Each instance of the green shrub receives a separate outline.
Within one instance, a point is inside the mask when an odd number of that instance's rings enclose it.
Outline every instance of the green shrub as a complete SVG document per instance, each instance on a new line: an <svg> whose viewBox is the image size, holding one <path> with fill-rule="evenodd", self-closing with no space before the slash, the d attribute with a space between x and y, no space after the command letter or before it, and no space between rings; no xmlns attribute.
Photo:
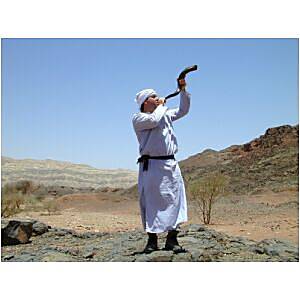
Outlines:
<svg viewBox="0 0 300 300"><path fill-rule="evenodd" d="M211 221L212 209L213 205L219 197L225 193L226 188L228 184L228 178L221 174L213 174L206 177L193 182L193 183L189 184L188 189L188 193L190 198L196 202L201 213L202 213L202 217L204 224L209 224Z"/></svg>

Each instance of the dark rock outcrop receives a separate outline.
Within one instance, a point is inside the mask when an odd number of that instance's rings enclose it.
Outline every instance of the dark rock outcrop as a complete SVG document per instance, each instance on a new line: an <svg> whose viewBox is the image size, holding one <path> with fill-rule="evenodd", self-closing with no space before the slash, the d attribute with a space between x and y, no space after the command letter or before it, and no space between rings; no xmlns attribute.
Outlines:
<svg viewBox="0 0 300 300"><path fill-rule="evenodd" d="M51 227L43 223L36 220L34 220L32 224L33 224L32 229L33 227L33 235L39 235L43 234L48 231L49 227L50 229Z"/></svg>
<svg viewBox="0 0 300 300"><path fill-rule="evenodd" d="M3 228L1 228L1 245L5 246L6 245L14 245L28 243L30 238L32 234L32 223L27 221L22 221L12 220L8 222L8 224Z"/></svg>
<svg viewBox="0 0 300 300"><path fill-rule="evenodd" d="M28 243L32 235L41 235L48 231L51 227L43 223L36 220L11 220L1 219L1 244L2 246L22 244Z"/></svg>

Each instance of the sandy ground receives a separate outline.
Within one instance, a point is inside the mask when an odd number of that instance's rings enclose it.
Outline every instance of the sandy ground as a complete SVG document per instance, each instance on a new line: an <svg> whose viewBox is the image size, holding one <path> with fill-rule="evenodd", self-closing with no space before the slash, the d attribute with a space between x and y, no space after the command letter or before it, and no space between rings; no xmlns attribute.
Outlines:
<svg viewBox="0 0 300 300"><path fill-rule="evenodd" d="M274 193L270 192L258 195L244 196L229 196L218 200L215 204L212 216L212 224L207 225L214 229L231 235L242 236L258 241L263 239L272 238L277 238L287 240L297 245L299 241L299 221L298 192L286 191L288 192ZM142 229L138 201L106 193L99 194L85 194L67 195L54 200L58 203L59 208L58 212L49 216L44 212L22 212L17 217L34 218L53 226L73 229L77 231L114 232L129 231L135 229ZM189 202L189 219L188 223L202 223L199 211L198 213L197 203Z"/></svg>
<svg viewBox="0 0 300 300"><path fill-rule="evenodd" d="M244 236L257 241L269 238L276 238L288 240L294 244L298 244L299 240L299 220L298 193L294 192L288 192L274 193L270 192L261 195L236 197L231 197L220 200L215 207L215 213L213 218L211 227L219 231L233 235Z"/></svg>

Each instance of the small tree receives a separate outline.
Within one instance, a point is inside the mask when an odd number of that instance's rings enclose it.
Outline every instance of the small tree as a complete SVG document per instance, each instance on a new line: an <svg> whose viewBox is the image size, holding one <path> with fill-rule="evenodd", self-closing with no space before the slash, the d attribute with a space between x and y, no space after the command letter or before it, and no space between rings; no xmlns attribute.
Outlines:
<svg viewBox="0 0 300 300"><path fill-rule="evenodd" d="M204 224L210 224L213 205L220 196L224 194L228 181L227 177L221 174L213 174L199 180L195 181L189 185L189 193L191 198L197 203L198 207L201 211Z"/></svg>

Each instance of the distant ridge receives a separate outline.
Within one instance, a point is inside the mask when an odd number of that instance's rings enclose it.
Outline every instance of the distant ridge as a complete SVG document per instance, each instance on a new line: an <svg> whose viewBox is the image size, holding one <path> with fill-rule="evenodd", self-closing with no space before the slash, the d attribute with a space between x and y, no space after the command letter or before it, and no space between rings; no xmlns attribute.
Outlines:
<svg viewBox="0 0 300 300"><path fill-rule="evenodd" d="M122 188L126 188L131 186L137 182L137 172L132 170L122 169L99 169L83 164L76 164L69 162L52 160L52 159L39 160L35 159L18 159L2 156L2 162L1 166L2 170L2 185L3 185L9 182L16 182L22 180L30 180L36 183L42 184L45 186L68 186L80 188L99 188L103 187Z"/></svg>

